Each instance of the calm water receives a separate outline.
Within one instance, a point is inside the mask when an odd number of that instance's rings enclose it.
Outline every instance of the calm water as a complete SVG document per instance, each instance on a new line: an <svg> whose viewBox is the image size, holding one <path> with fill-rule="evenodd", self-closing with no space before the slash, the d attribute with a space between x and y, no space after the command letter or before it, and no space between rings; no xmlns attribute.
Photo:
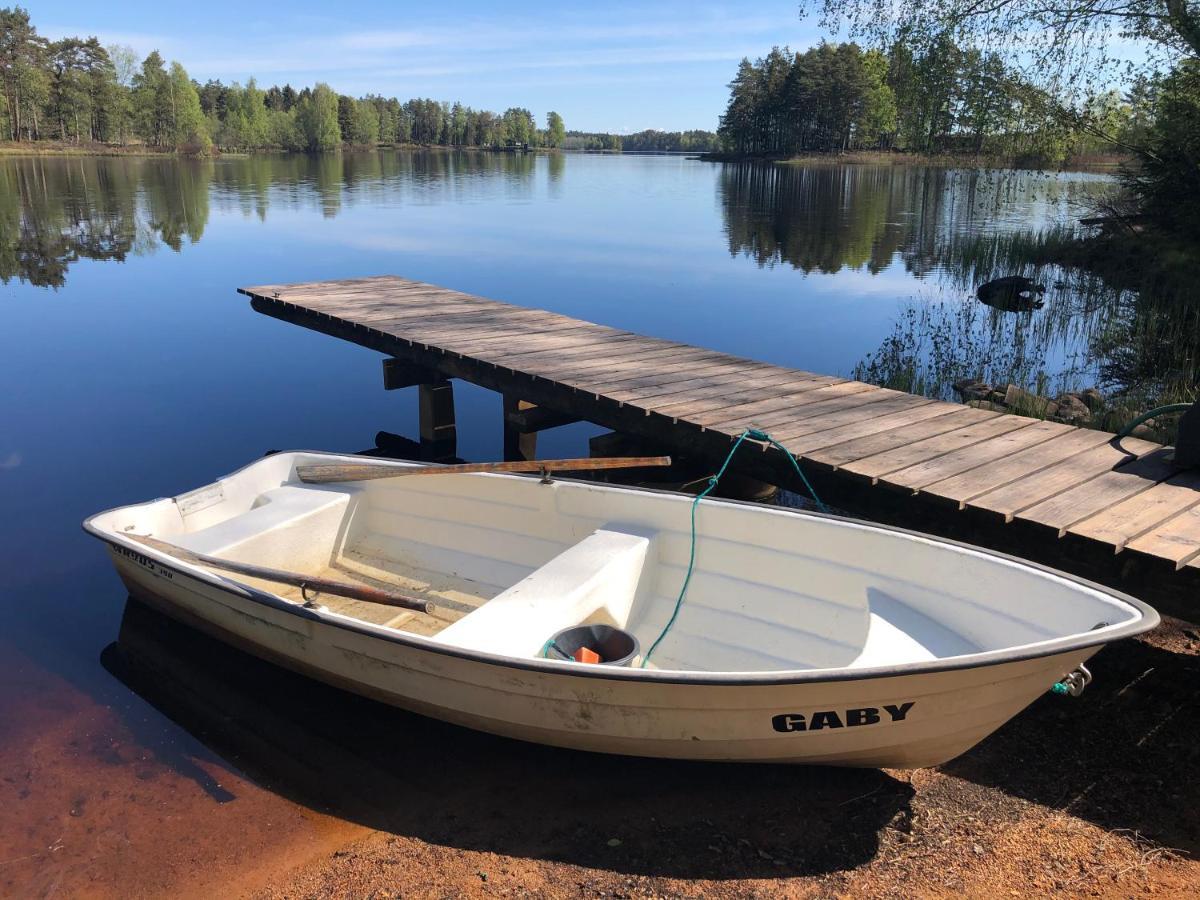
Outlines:
<svg viewBox="0 0 1200 900"><path fill-rule="evenodd" d="M993 238L1072 220L1111 183L1104 176L980 172L917 168L720 166L676 157L538 156L426 153L380 153L322 157L258 157L209 161L0 158L0 373L5 388L0 396L0 652L21 677L0 679L0 768L28 751L20 724L31 721L31 696L43 710L75 691L91 703L142 723L127 743L203 756L202 747L124 688L100 663L101 653L117 636L125 596L98 543L83 536L78 523L95 510L190 489L276 448L361 450L383 429L416 436L415 394L381 390L380 356L254 313L236 286L390 273L812 371L844 375L882 342L913 303L970 311L971 339L1021 334L1041 370L1086 372L1086 332L1062 313L1072 302L1070 279L1062 272L1043 311L1015 316L982 308L970 296ZM470 460L500 458L500 397L458 385L459 453ZM594 427L582 424L543 434L540 453L583 456Z"/></svg>

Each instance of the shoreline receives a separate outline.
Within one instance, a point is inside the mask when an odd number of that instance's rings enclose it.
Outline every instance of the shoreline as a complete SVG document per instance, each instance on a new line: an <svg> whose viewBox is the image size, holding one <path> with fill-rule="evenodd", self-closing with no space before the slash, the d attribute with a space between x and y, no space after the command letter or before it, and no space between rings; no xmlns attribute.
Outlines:
<svg viewBox="0 0 1200 900"><path fill-rule="evenodd" d="M975 154L924 154L894 151L850 151L843 153L808 153L796 155L764 154L745 154L710 152L697 154L697 158L705 161L722 163L755 162L794 166L840 165L918 166L954 168L1117 172L1128 158L1120 155L1080 156L1071 157L1056 165L1041 161L1026 161L1018 157Z"/></svg>
<svg viewBox="0 0 1200 900"><path fill-rule="evenodd" d="M346 144L334 151L316 152L292 150L270 147L222 150L214 147L211 153L197 154L174 148L158 148L140 144L123 145L94 142L77 144L57 141L18 142L0 141L0 156L93 157L217 158L224 157L245 157L263 155L325 155L329 153L353 153L386 150L431 150L477 152L519 155L525 154L575 152L554 148L531 148L519 151L500 147L475 147L405 143L401 144L380 144L373 147Z"/></svg>
<svg viewBox="0 0 1200 900"><path fill-rule="evenodd" d="M1023 161L1019 158L968 154L923 154L879 151L855 151L844 153L815 153L787 156L772 154L734 154L709 152L671 154L717 163L764 163L789 166L908 166L1045 171L1117 172L1127 159L1119 156L1073 157L1057 165ZM143 144L67 143L57 141L31 142L0 141L0 157L65 157L196 158L246 157L265 155L323 155L327 154L272 148L214 150L209 154L195 154L173 148L155 148ZM398 150L454 151L517 155L547 153L598 155L652 155L640 152L566 150L562 148L535 148L519 151L496 147L459 147L447 145L402 143L398 144L382 144L372 147L345 145L332 153L355 153Z"/></svg>

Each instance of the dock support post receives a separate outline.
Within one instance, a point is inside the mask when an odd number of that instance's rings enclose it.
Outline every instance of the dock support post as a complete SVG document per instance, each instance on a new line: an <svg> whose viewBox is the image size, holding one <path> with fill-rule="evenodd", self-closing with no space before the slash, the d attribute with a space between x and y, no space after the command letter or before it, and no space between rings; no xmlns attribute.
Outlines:
<svg viewBox="0 0 1200 900"><path fill-rule="evenodd" d="M503 394L503 457L505 461L515 461L532 460L536 458L537 432L521 430L519 423L525 410L535 409L537 405L508 394Z"/></svg>
<svg viewBox="0 0 1200 900"><path fill-rule="evenodd" d="M413 386L418 386L420 453L420 460L430 462L454 461L457 457L455 406L451 381L435 369L392 358L383 360L383 377L385 390L395 390Z"/></svg>
<svg viewBox="0 0 1200 900"><path fill-rule="evenodd" d="M452 382L443 378L440 382L419 384L419 428L422 460L434 462L447 461L457 456L455 411Z"/></svg>

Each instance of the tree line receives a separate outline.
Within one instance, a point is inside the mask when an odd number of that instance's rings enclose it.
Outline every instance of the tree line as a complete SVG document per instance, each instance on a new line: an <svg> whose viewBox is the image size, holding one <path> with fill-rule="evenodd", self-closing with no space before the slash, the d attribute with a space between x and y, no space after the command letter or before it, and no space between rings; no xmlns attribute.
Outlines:
<svg viewBox="0 0 1200 900"><path fill-rule="evenodd" d="M916 51L900 40L888 50L862 49L857 43L823 43L802 53L776 47L758 61L742 60L730 86L730 97L718 131L725 151L746 155L893 149L921 153L964 153L1010 156L1036 162L1058 162L1071 153L1113 151L1112 137L1128 137L1145 123L1146 98L1135 89L1128 97L1113 91L1094 97L1078 115L1072 115L1010 68L997 53L959 47L944 35ZM1100 119L1106 121L1106 129L1085 126Z"/></svg>
<svg viewBox="0 0 1200 900"><path fill-rule="evenodd" d="M401 100L374 95L358 98L339 94L323 82L297 91L289 85L260 89L253 78L244 85L194 82L179 62L168 63L156 50L140 61L132 49L121 45L103 46L96 37L49 40L39 35L25 8L0 8L0 136L8 140L125 143L136 141L158 148L175 148L202 153L215 146L223 150L269 149L327 151L346 145L374 146L380 143L408 143L480 148L561 147L567 135L561 115L551 111L541 129L528 109L514 106L501 114L429 99Z"/></svg>
<svg viewBox="0 0 1200 900"><path fill-rule="evenodd" d="M602 150L640 152L654 151L661 152L706 152L718 149L720 140L715 132L701 130L694 130L670 132L649 129L627 135L599 132L569 131L562 145L564 149L598 151Z"/></svg>

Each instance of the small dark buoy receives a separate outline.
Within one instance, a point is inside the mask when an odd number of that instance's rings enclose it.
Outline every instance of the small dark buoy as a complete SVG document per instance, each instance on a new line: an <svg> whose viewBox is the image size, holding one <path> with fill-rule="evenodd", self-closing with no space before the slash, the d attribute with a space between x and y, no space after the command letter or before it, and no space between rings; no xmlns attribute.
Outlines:
<svg viewBox="0 0 1200 900"><path fill-rule="evenodd" d="M1044 304L1042 297L1046 290L1045 284L1036 283L1024 276L1005 276L979 285L976 291L976 298L985 304L1004 311L1027 311L1041 308Z"/></svg>

